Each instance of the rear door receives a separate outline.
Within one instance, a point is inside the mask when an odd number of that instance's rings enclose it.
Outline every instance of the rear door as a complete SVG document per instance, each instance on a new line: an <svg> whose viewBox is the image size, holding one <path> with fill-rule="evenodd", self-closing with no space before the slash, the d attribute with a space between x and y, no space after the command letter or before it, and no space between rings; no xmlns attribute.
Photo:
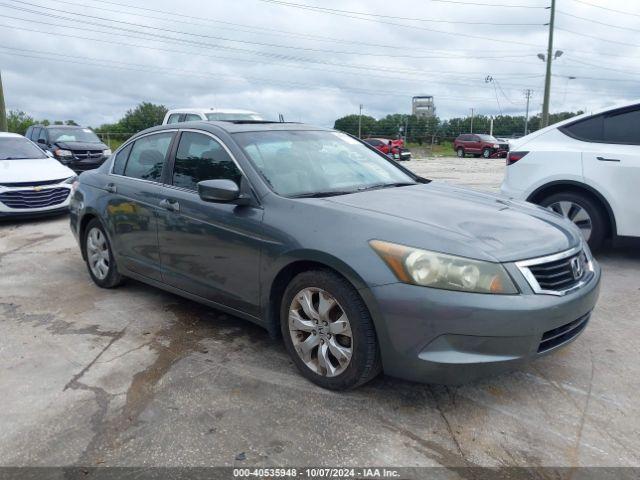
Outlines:
<svg viewBox="0 0 640 480"><path fill-rule="evenodd" d="M126 269L143 276L156 280L161 280L159 247L157 237L157 217L162 198L162 178L164 166L176 131L163 131L141 137L117 153L108 182L104 188L111 193L105 214L118 260Z"/></svg>
<svg viewBox="0 0 640 480"><path fill-rule="evenodd" d="M228 150L220 140L211 134L199 131L186 130L181 133L173 160L170 164L163 195L167 208L159 214L158 234L162 264L163 282L211 301L254 315L259 315L259 270L261 246L263 209L256 207L202 201L197 192L197 183L204 180L219 179L228 179L237 183L248 182Z"/></svg>
<svg viewBox="0 0 640 480"><path fill-rule="evenodd" d="M584 142L583 169L585 179L606 197L615 215L618 236L640 236L640 210L637 206L638 189L640 188L640 105L611 112L592 118L588 129L573 127L575 133L593 137ZM567 128L571 132L572 126Z"/></svg>

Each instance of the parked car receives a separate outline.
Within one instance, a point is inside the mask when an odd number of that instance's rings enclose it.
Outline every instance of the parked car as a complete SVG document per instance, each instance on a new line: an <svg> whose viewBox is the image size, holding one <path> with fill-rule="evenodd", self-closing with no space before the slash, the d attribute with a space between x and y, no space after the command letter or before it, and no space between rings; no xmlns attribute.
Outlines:
<svg viewBox="0 0 640 480"><path fill-rule="evenodd" d="M398 161L411 161L411 154L410 150L404 147L404 142L401 138L396 140L381 138L368 138L363 140L364 142L385 154Z"/></svg>
<svg viewBox="0 0 640 480"><path fill-rule="evenodd" d="M454 141L454 148L458 157L463 158L467 155L470 154L476 157L493 158L505 158L509 150L509 142L500 142L494 137L490 135L478 134L460 134Z"/></svg>
<svg viewBox="0 0 640 480"><path fill-rule="evenodd" d="M51 152L54 158L77 173L99 167L112 153L108 146L102 142L99 138L91 129L77 126L47 125L32 125L27 130L25 136L37 144L42 150Z"/></svg>
<svg viewBox="0 0 640 480"><path fill-rule="evenodd" d="M548 208L574 222L594 251L607 239L612 239L615 243L640 237L640 210L637 199L638 188L640 184L640 104L634 103L579 116L553 125L515 141L507 162L506 176L502 185L502 193L510 197L529 201Z"/></svg>
<svg viewBox="0 0 640 480"><path fill-rule="evenodd" d="M74 172L46 154L35 144L21 135L0 132L0 219L46 215L64 213L68 212L69 198L73 183L77 177Z"/></svg>
<svg viewBox="0 0 640 480"><path fill-rule="evenodd" d="M382 370L390 375L413 380L456 384L505 370L548 353L575 339L585 328L598 296L601 272L575 225L543 208L424 179L351 136L332 130L298 124L201 122L182 129L175 125L156 127L132 137L102 168L82 174L70 205L71 225L94 283L110 289L130 277L255 322L275 335L281 335L296 366L305 377L327 389L347 389L366 383Z"/></svg>
<svg viewBox="0 0 640 480"><path fill-rule="evenodd" d="M235 109L217 109L211 108L207 109L195 108L186 108L184 109L173 109L168 111L163 121L163 125L193 121L260 121L264 119L257 113L252 111Z"/></svg>

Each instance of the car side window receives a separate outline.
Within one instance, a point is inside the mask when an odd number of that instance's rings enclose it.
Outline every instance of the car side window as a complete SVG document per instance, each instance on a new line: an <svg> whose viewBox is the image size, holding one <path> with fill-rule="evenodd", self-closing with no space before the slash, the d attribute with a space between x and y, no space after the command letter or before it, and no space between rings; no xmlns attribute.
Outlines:
<svg viewBox="0 0 640 480"><path fill-rule="evenodd" d="M124 172L124 176L145 180L158 182L161 181L163 165L174 134L172 132L154 134L145 136L135 141L131 150Z"/></svg>
<svg viewBox="0 0 640 480"><path fill-rule="evenodd" d="M44 140L46 144L47 140L47 132L45 128L41 128L38 136L37 140Z"/></svg>
<svg viewBox="0 0 640 480"><path fill-rule="evenodd" d="M133 142L118 152L115 157L113 167L112 173L119 175L123 175L128 158L133 146Z"/></svg>
<svg viewBox="0 0 640 480"><path fill-rule="evenodd" d="M177 150L172 180L174 186L197 191L197 184L203 180L226 179L231 180L240 185L242 175L235 163L221 144L208 135L192 132L184 132L181 136L180 142Z"/></svg>
<svg viewBox="0 0 640 480"><path fill-rule="evenodd" d="M192 121L198 121L202 120L200 116L195 114L186 114L184 122Z"/></svg>
<svg viewBox="0 0 640 480"><path fill-rule="evenodd" d="M31 125L30 127L28 127L25 133L25 137L29 139L32 139L32 134L34 129Z"/></svg>
<svg viewBox="0 0 640 480"><path fill-rule="evenodd" d="M576 139L589 142L603 142L603 115L598 115L596 116L587 118L560 128L562 132Z"/></svg>
<svg viewBox="0 0 640 480"><path fill-rule="evenodd" d="M167 123L170 124L180 123L180 118L181 114L171 114L168 119Z"/></svg>
<svg viewBox="0 0 640 480"><path fill-rule="evenodd" d="M634 145L640 145L640 109L611 114L604 117L603 134L603 141L606 143Z"/></svg>

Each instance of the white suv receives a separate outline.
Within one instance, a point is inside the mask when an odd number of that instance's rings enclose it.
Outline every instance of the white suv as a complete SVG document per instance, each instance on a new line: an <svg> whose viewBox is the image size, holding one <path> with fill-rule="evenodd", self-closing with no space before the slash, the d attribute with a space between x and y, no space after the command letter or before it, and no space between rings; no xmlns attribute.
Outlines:
<svg viewBox="0 0 640 480"><path fill-rule="evenodd" d="M573 221L581 230L592 249L597 249L607 237L617 241L630 237L640 237L640 207L637 199L640 186L640 103L636 103L578 116L543 129L513 142L507 161L506 176L501 189L502 193L509 197L529 201L551 209Z"/></svg>
<svg viewBox="0 0 640 480"><path fill-rule="evenodd" d="M246 110L230 109L217 109L185 108L183 109L175 109L168 111L164 118L163 125L177 123L192 121L259 121L264 119L258 113Z"/></svg>

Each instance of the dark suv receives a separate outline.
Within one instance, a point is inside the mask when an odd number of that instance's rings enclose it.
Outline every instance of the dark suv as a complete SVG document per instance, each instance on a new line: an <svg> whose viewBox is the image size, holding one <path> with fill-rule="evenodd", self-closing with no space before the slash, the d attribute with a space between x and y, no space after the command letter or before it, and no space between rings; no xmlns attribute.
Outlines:
<svg viewBox="0 0 640 480"><path fill-rule="evenodd" d="M463 158L468 154L472 154L476 157L493 158L505 158L509 150L509 143L499 142L494 136L483 134L460 134L454 141L454 148L458 157Z"/></svg>
<svg viewBox="0 0 640 480"><path fill-rule="evenodd" d="M47 125L33 125L27 129L25 136L34 142L46 152L50 152L59 162L69 167L77 173L99 167L111 155L111 151L107 145L103 143L91 129L78 126Z"/></svg>

